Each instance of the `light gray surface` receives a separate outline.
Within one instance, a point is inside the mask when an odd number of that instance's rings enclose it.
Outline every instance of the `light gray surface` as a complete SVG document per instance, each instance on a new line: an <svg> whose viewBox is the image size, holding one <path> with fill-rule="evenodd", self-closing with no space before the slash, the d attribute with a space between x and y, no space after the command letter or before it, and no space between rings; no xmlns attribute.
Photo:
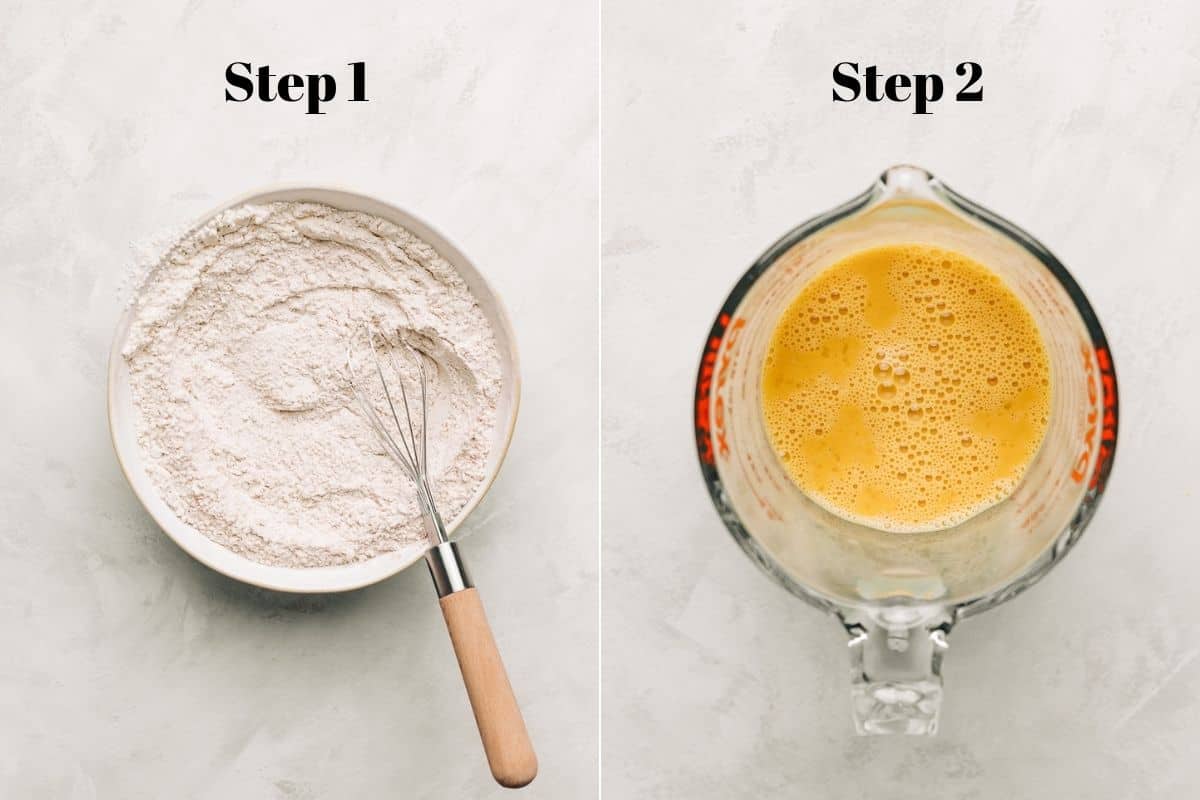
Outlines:
<svg viewBox="0 0 1200 800"><path fill-rule="evenodd" d="M1194 797L1200 790L1200 676L1194 451L1199 443L1196 311L1200 288L1193 241L1200 204L1200 16L1191 4L1057 3L698 3L685 13L629 0L607 0L603 24L603 479L603 760L606 798L976 798L1099 798ZM849 717L847 641L837 625L777 588L744 557L717 520L700 479L692 443L690 401L701 345L716 312L737 277L779 234L861 191L886 165L915 161L1042 238L1068 265L1088 293L1110 336L1123 395L1121 439L1109 494L1079 547L1042 583L1012 603L963 624L950 636L942 732L936 739L854 738ZM847 58L894 70L951 72L956 61L970 58L985 65L983 104L940 103L927 118L886 104L831 104L830 69Z"/></svg>
<svg viewBox="0 0 1200 800"><path fill-rule="evenodd" d="M495 488L472 519L463 551L482 592L541 758L541 775L524 797L595 797L597 758L596 340L597 40L595 7L549 3L269 3L104 3L6 5L0 20L0 518L0 791L4 798L468 798L500 796L487 771L428 575L421 564L381 586L343 596L312 598L275 595L239 586L192 561L155 527L124 483L107 438L103 372L132 241L184 223L234 195L275 182L328 183L379 196L425 217L469 253L507 301L523 357L524 401L511 453ZM369 104L331 103L325 116L306 117L298 105L223 102L224 66L233 59L266 62L286 71L341 71L346 61L366 60Z"/></svg>

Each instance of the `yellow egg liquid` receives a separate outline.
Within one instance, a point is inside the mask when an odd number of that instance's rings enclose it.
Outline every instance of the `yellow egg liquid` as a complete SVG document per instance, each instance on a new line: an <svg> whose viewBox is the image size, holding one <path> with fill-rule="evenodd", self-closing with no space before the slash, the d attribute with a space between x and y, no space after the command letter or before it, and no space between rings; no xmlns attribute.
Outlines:
<svg viewBox="0 0 1200 800"><path fill-rule="evenodd" d="M807 284L783 314L774 330L762 375L762 410L771 444L796 485L822 506L846 519L889 531L929 531L954 526L1004 499L1016 486L1039 449L1047 427L1051 394L1048 359L1042 338L1030 313L996 274L961 254L917 243L865 249L835 264Z"/></svg>

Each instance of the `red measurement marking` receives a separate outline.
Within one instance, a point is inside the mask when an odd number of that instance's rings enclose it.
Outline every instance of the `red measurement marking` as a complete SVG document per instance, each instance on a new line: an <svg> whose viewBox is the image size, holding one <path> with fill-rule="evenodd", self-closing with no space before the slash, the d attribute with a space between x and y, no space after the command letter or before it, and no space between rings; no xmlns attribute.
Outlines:
<svg viewBox="0 0 1200 800"><path fill-rule="evenodd" d="M1116 385L1113 366L1106 348L1097 348L1094 352L1084 346L1083 354L1089 405L1082 451L1077 458L1070 477L1078 484L1087 476L1087 468L1097 450L1099 451L1089 482L1089 488L1099 488L1103 469L1112 456L1116 435L1117 414L1116 409ZM1100 372L1098 377L1095 370L1098 364Z"/></svg>
<svg viewBox="0 0 1200 800"><path fill-rule="evenodd" d="M720 456L727 457L730 451L726 435L725 405L723 391L728 380L730 368L732 364L732 354L737 342L739 332L745 325L744 319L737 317L727 329L724 337L725 343L723 348L721 361L717 376L716 401L714 412L715 430L717 445L717 451Z"/></svg>
<svg viewBox="0 0 1200 800"><path fill-rule="evenodd" d="M1101 431L1100 453L1089 484L1089 488L1099 488L1102 470L1111 458L1115 447L1117 419L1116 400L1116 382L1113 367L1107 350L1099 347L1096 351L1096 358L1101 370L1100 378L1103 389L1103 404L1104 410Z"/></svg>
<svg viewBox="0 0 1200 800"><path fill-rule="evenodd" d="M728 456L729 450L725 422L725 403L721 392L728 379L728 372L732 362L732 349L736 344L738 333L745 325L744 319L738 318L731 321L729 315L722 313L719 318L714 333L709 339L703 356L697 390L695 423L701 460L707 464L714 464L715 455ZM716 382L716 393L715 402L711 400L714 378Z"/></svg>
<svg viewBox="0 0 1200 800"><path fill-rule="evenodd" d="M695 411L696 415L695 424L701 460L707 464L714 464L714 459L711 432L711 419L710 402L712 382L714 376L718 353L725 330L729 322L729 315L722 313L719 318L713 334L708 340L702 360L697 390Z"/></svg>

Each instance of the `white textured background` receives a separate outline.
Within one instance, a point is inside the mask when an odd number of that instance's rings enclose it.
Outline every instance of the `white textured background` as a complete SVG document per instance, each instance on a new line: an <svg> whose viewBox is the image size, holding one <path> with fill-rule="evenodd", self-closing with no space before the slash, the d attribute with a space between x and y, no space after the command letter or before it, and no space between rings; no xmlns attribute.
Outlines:
<svg viewBox="0 0 1200 800"><path fill-rule="evenodd" d="M631 0L606 0L603 24L604 688L603 765L606 798L1032 799L1200 797L1200 579L1200 543L1195 522L1200 279L1195 242L1200 203L1200 12L1193 3L701 2L662 7ZM954 187L1031 230L1062 258L1088 293L1110 337L1122 394L1120 442L1108 495L1080 545L1042 584L1005 606L963 624L950 636L942 733L935 739L854 738L849 717L847 653L841 628L772 584L742 555L714 514L695 463L690 407L695 370L710 322L735 280L757 255L791 226L860 192L887 165L907 160L928 167ZM983 104L941 103L925 118L888 104L832 104L830 70L840 60L947 75L965 58L984 64Z"/></svg>
<svg viewBox="0 0 1200 800"><path fill-rule="evenodd" d="M161 3L5 3L0 13L0 798L151 799L479 798L503 795L489 777L427 572L421 563L386 584L344 596L309 598L271 594L238 585L193 562L155 527L126 486L109 445L104 400L105 364L132 242L189 221L232 196L275 182L329 183L379 196L418 213L459 243L506 298L522 351L525 393L513 448L493 492L472 518L464 553L484 597L542 761L541 776L524 796L557 799L595 797L597 758L596 338L597 14L591 3ZM335 71L345 93L345 61L367 61L368 104L331 103L325 116L305 116L300 105L223 102L225 64L243 59L295 72Z"/></svg>

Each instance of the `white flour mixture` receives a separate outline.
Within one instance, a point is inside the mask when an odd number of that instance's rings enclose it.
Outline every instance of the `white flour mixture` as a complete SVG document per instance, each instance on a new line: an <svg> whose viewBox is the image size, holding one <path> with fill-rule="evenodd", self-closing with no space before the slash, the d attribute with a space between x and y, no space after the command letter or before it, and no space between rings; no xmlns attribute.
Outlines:
<svg viewBox="0 0 1200 800"><path fill-rule="evenodd" d="M430 377L429 464L435 498L446 521L453 519L485 479L501 385L500 359L489 323L459 274L426 243L399 226L370 215L304 203L275 203L231 209L177 243L147 277L134 300L132 328L123 354L129 367L140 444L150 477L175 514L210 539L259 563L291 567L314 567L358 562L389 551L426 545L411 483L385 454L355 403L346 377L347 347L365 347L364 323L421 351ZM377 387L379 379L366 372L361 383Z"/></svg>

